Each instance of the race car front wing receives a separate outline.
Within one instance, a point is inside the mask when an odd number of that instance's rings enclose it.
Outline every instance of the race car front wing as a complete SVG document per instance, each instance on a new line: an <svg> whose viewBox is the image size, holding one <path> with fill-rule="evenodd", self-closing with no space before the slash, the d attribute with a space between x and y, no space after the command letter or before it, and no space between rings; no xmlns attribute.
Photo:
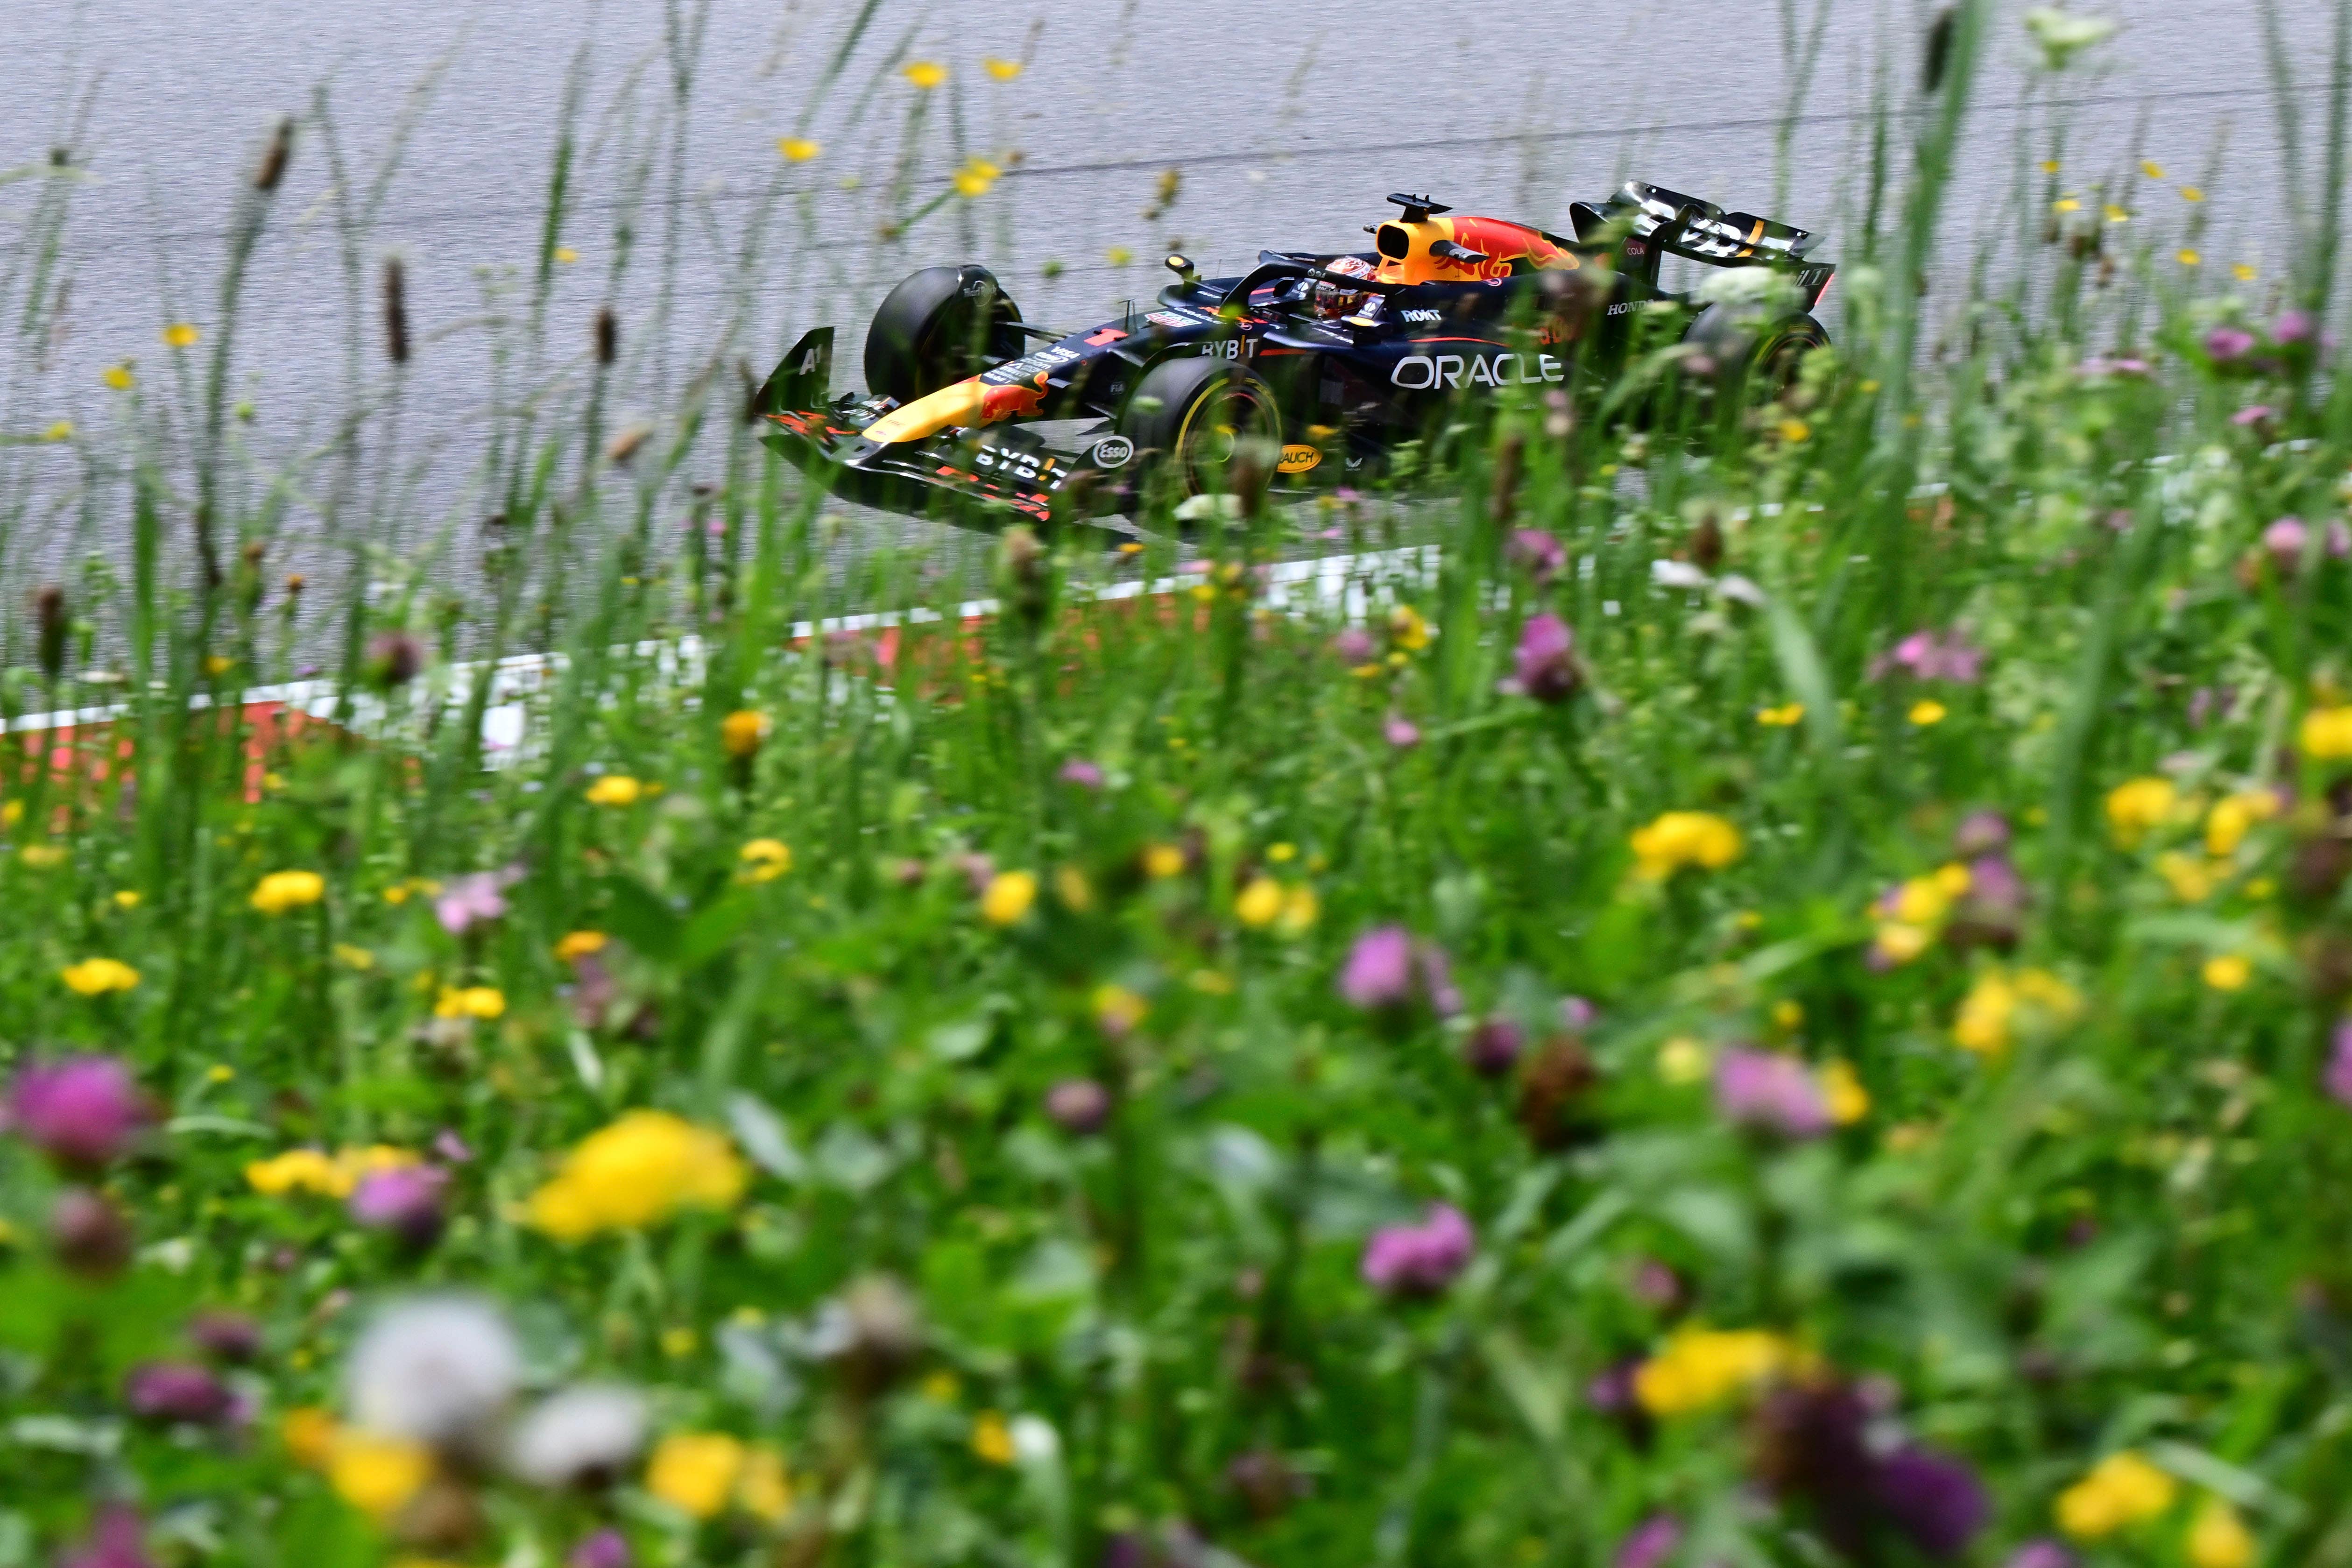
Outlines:
<svg viewBox="0 0 2352 1568"><path fill-rule="evenodd" d="M982 512L1009 512L1045 523L1077 513L1120 510L1132 495L1127 468L1135 455L1131 441L1118 435L1102 435L1072 450L1055 449L1025 426L1011 425L981 429L953 427L919 440L882 444L865 436L865 430L898 405L888 397L828 399L834 331L828 327L810 331L792 349L754 400L763 442L841 499L915 515L932 512L945 495L977 502Z"/></svg>

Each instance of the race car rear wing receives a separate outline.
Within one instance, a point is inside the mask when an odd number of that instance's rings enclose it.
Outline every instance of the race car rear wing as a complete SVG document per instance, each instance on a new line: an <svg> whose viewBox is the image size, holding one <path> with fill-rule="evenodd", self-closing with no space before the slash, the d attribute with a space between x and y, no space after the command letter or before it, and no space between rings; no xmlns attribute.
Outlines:
<svg viewBox="0 0 2352 1568"><path fill-rule="evenodd" d="M1601 208L1578 202L1570 209L1580 239L1589 239L1606 225L1630 218L1629 251L1638 256L1641 247L1717 267L1779 265L1793 268L1811 310L1827 287L1835 268L1831 264L1805 261L1819 236L1750 213L1729 212L1700 199L1640 181L1630 181Z"/></svg>

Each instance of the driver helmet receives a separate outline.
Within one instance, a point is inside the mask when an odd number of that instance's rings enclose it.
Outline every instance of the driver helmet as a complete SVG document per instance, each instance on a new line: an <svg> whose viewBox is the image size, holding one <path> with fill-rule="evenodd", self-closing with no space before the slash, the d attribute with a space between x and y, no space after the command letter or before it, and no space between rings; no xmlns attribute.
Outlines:
<svg viewBox="0 0 2352 1568"><path fill-rule="evenodd" d="M1364 291L1348 289L1331 281L1318 280L1312 290L1312 303L1317 313L1327 318L1339 318L1353 313L1360 308L1366 296ZM1320 264L1325 270L1352 278L1370 279L1377 274L1373 263L1351 255L1341 255Z"/></svg>

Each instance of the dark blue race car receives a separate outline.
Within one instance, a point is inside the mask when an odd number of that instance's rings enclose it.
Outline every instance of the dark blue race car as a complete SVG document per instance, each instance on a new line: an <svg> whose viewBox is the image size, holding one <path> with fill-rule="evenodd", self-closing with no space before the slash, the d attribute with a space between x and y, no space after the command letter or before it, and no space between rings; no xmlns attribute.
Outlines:
<svg viewBox="0 0 2352 1568"><path fill-rule="evenodd" d="M1459 216L1424 196L1391 195L1401 215L1371 226L1371 251L1322 255L1266 251L1245 276L1205 279L1181 255L1167 259L1176 277L1150 308L1070 334L1033 327L986 268L930 267L906 279L879 307L864 345L866 395L832 398L833 329L811 331L787 353L756 399L766 441L838 495L905 512L929 512L944 492L1036 519L1133 510L1150 487L1181 496L1213 491L1244 442L1276 453L1282 483L1302 487L1375 463L1398 442L1420 435L1451 400L1565 384L1579 365L1611 364L1622 353L1634 310L1651 300L1695 301L1659 286L1665 256L1752 272L1763 312L1709 303L1688 316L1685 341L1773 387L1786 384L1804 353L1828 341L1814 314L1834 267L1806 258L1814 236L1634 181L1602 204L1572 204L1573 239L1501 219Z"/></svg>

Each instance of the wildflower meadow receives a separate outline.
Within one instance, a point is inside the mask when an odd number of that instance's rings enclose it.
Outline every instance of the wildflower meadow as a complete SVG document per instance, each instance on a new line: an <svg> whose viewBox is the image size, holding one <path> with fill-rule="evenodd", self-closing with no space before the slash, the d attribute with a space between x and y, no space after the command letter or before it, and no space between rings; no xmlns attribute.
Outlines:
<svg viewBox="0 0 2352 1568"><path fill-rule="evenodd" d="M589 1568L702 1564L1130 1568L2341 1567L2352 1563L2352 404L2335 358L2347 40L2307 142L2293 264L2232 273L2192 185L2137 146L2109 169L2026 148L2004 237L1928 268L1978 56L2015 20L1961 0L1885 111L1872 189L1838 225L1832 336L1783 390L1713 383L1655 305L1622 370L1467 397L1383 475L1286 491L1244 450L1208 504L1155 504L1129 530L961 513L972 574L889 546L843 564L844 511L760 444L734 361L774 353L800 324L733 319L654 421L617 430L604 410L625 321L578 345L531 337L572 231L560 131L541 258L513 282L498 425L463 528L395 552L402 284L347 227L357 384L338 438L275 467L238 433L236 299L287 167L335 148L326 120L287 121L236 191L218 297L108 376L121 418L79 433L8 405L11 527L35 526L35 459L71 447L82 505L121 521L122 550L11 592L0 658L0 1568ZM72 194L62 154L11 241L5 302L32 357ZM920 117L951 71L1013 85L1015 59L898 60L861 89ZM912 198L986 209L1018 171L982 147ZM2035 12L2053 76L2100 39L2078 16ZM324 517L289 575L289 516Z"/></svg>

